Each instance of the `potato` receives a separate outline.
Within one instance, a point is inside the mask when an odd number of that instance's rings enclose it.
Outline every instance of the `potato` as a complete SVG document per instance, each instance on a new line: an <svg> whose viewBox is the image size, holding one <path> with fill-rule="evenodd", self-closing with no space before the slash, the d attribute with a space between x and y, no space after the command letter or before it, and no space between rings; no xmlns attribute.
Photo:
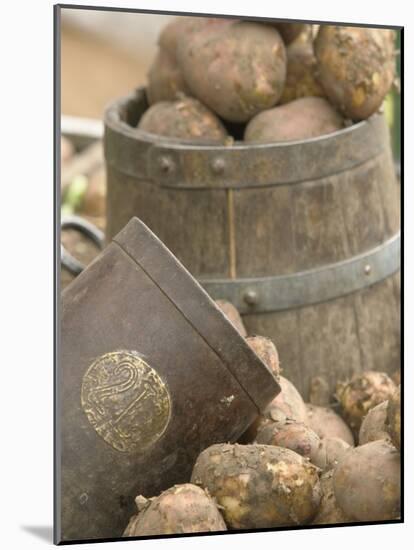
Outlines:
<svg viewBox="0 0 414 550"><path fill-rule="evenodd" d="M262 413L251 425L241 437L239 442L244 443L250 443L254 441L256 437L258 429L271 421L284 422L288 419L295 420L307 424L308 420L306 405L295 386L287 379L280 375L278 381L281 388L280 392L269 404Z"/></svg>
<svg viewBox="0 0 414 550"><path fill-rule="evenodd" d="M400 450L401 442L401 403L400 399L401 395L401 390L400 385L389 399L387 410L387 417L386 421L388 429L392 442L398 450Z"/></svg>
<svg viewBox="0 0 414 550"><path fill-rule="evenodd" d="M153 62L150 67L148 74L148 83L146 91L148 101L151 106L160 101L171 101L177 99L180 92L188 95L189 91L181 72L174 58L167 51L159 50Z"/></svg>
<svg viewBox="0 0 414 550"><path fill-rule="evenodd" d="M280 104L284 104L299 98L308 96L323 97L325 94L323 89L319 83L316 76L317 66L312 44L308 42L295 42L287 48L287 72L285 85L282 96L280 100Z"/></svg>
<svg viewBox="0 0 414 550"><path fill-rule="evenodd" d="M168 23L162 30L159 36L158 41L159 47L165 51L169 52L176 58L177 47L180 37L192 32L196 32L201 28L214 22L221 22L221 19L190 16L177 16Z"/></svg>
<svg viewBox="0 0 414 550"><path fill-rule="evenodd" d="M278 378L280 374L280 368L279 357L278 352L275 345L269 338L262 336L255 335L246 338L246 340L249 345L274 374Z"/></svg>
<svg viewBox="0 0 414 550"><path fill-rule="evenodd" d="M309 27L309 25L302 23L292 22L280 22L278 23L273 23L274 27L279 31L285 44L288 45L298 38L302 33L306 32Z"/></svg>
<svg viewBox="0 0 414 550"><path fill-rule="evenodd" d="M213 499L202 489L198 486L187 483L181 485L177 485L163 492L157 497L148 500L141 496L137 497L136 502L138 510L138 514L130 519L129 523L123 534L124 537L157 535L162 534L195 533L227 530L225 523Z"/></svg>
<svg viewBox="0 0 414 550"><path fill-rule="evenodd" d="M220 120L208 109L197 100L193 98L185 97L173 102L159 102L150 107L143 115L140 120L137 127L141 130L154 134L197 141L217 141L221 142L225 141L227 134Z"/></svg>
<svg viewBox="0 0 414 550"><path fill-rule="evenodd" d="M276 413L276 408L282 411L290 418L299 422L307 423L308 421L307 408L301 396L295 386L289 380L282 376L280 376L279 382L281 389L281 391L266 408L266 413L271 419Z"/></svg>
<svg viewBox="0 0 414 550"><path fill-rule="evenodd" d="M177 49L177 59L185 80L192 94L225 120L233 122L245 122L261 111L275 105L280 98L283 90L286 74L286 56L285 47L277 30L269 26L258 23L245 21L231 21L230 23L212 26L206 26L194 32L185 34L179 39Z"/></svg>
<svg viewBox="0 0 414 550"><path fill-rule="evenodd" d="M222 513L229 529L245 529L275 527L283 525L304 524L312 520L320 501L321 493L317 468L307 460L291 450L267 445L235 445L224 444L210 446L200 454L194 466L191 482L206 488L222 508Z"/></svg>
<svg viewBox="0 0 414 550"><path fill-rule="evenodd" d="M389 442L382 440L377 440L349 450L334 470L333 479L334 494L338 505L349 518L361 521L377 521L393 519L400 514L400 455Z"/></svg>
<svg viewBox="0 0 414 550"><path fill-rule="evenodd" d="M330 470L337 466L337 465L342 459L347 451L352 448L349 444L342 439L337 437L332 437L330 438L325 438L321 440L323 444L325 452L325 470Z"/></svg>
<svg viewBox="0 0 414 550"><path fill-rule="evenodd" d="M217 299L219 300L215 300L216 305L219 307L224 314L230 321L234 327L239 333L243 337L247 337L247 332L244 325L241 317L236 307L231 303L225 300Z"/></svg>
<svg viewBox="0 0 414 550"><path fill-rule="evenodd" d="M394 31L387 29L382 29L325 25L321 25L314 43L315 51L318 67L318 78L329 100L347 117L355 121L366 119L379 109L394 80L395 71L394 40Z"/></svg>
<svg viewBox="0 0 414 550"><path fill-rule="evenodd" d="M331 470L321 475L320 481L322 492L322 497L318 512L312 523L314 525L323 525L341 523L347 523L350 521L338 506L335 497L333 487L333 471Z"/></svg>
<svg viewBox="0 0 414 550"><path fill-rule="evenodd" d="M388 401L385 401L371 408L363 420L359 432L359 445L382 439L389 440L390 438L386 425L387 415Z"/></svg>
<svg viewBox="0 0 414 550"><path fill-rule="evenodd" d="M256 441L259 444L272 445L289 449L304 457L309 459L314 465L323 470L326 466L326 452L323 444L317 434L304 424L287 419L285 422L278 422L272 421L267 424L260 427L257 434Z"/></svg>
<svg viewBox="0 0 414 550"><path fill-rule="evenodd" d="M244 140L248 142L276 142L308 139L331 133L341 129L343 125L342 118L329 103L326 99L318 97L307 97L295 100L283 105L262 112L257 115L248 123L245 131Z"/></svg>
<svg viewBox="0 0 414 550"><path fill-rule="evenodd" d="M371 371L367 371L360 374L355 374L348 383L338 383L336 393L337 398L341 406L343 417L351 428L358 433L363 419L371 408L391 397L396 388L394 383L386 373Z"/></svg>
<svg viewBox="0 0 414 550"><path fill-rule="evenodd" d="M312 405L308 403L307 407L308 425L318 434L320 438L331 438L336 437L341 439L353 447L354 444L354 438L352 432L341 417L334 412L331 408Z"/></svg>
<svg viewBox="0 0 414 550"><path fill-rule="evenodd" d="M189 91L177 62L177 54L176 56L178 38L182 35L198 27L207 24L207 18L187 17L180 16L174 19L163 28L158 40L159 50L149 69L148 76L147 97L150 105L160 101L171 101L175 100L179 92L189 95Z"/></svg>

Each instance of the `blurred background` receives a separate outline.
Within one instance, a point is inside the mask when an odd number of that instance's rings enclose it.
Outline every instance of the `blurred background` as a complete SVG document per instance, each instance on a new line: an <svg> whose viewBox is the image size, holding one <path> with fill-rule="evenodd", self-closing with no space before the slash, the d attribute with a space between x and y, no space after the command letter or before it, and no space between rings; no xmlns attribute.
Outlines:
<svg viewBox="0 0 414 550"><path fill-rule="evenodd" d="M104 108L112 99L125 94L145 82L148 68L156 51L156 43L160 29L170 20L171 16L129 13L123 13L88 10L61 9L61 48L62 114L78 116L102 118Z"/></svg>

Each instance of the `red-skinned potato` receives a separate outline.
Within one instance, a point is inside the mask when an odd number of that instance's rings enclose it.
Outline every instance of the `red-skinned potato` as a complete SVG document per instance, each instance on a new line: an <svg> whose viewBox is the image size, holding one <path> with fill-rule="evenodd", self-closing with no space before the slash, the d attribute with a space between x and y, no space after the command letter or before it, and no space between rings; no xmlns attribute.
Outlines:
<svg viewBox="0 0 414 550"><path fill-rule="evenodd" d="M280 103L281 105L302 97L323 97L325 94L323 89L317 79L317 64L313 49L312 43L306 42L295 42L287 47L287 70L286 81Z"/></svg>
<svg viewBox="0 0 414 550"><path fill-rule="evenodd" d="M322 441L325 451L325 470L330 470L336 467L343 458L348 450L352 448L349 444L339 437L323 438Z"/></svg>
<svg viewBox="0 0 414 550"><path fill-rule="evenodd" d="M337 505L333 488L333 470L325 472L320 478L320 482L322 491L322 497L318 512L312 523L314 525L323 525L347 523L351 521Z"/></svg>
<svg viewBox="0 0 414 550"><path fill-rule="evenodd" d="M328 407L325 407L308 404L307 407L308 425L318 434L320 438L331 438L336 437L341 439L353 447L354 444L354 438L351 431L344 421L335 411Z"/></svg>
<svg viewBox="0 0 414 550"><path fill-rule="evenodd" d="M289 380L282 376L279 376L278 381L281 388L280 392L269 404L262 413L252 424L240 438L240 443L252 443L255 439L259 428L269 423L269 421L284 422L289 419L307 424L308 420L307 409L305 404L301 396L296 388Z"/></svg>
<svg viewBox="0 0 414 550"><path fill-rule="evenodd" d="M188 95L189 91L181 72L173 56L168 52L160 49L150 67L148 74L148 83L146 91L149 104L152 105L161 101L171 101L177 99L177 94L182 93Z"/></svg>
<svg viewBox="0 0 414 550"><path fill-rule="evenodd" d="M219 307L224 314L230 321L241 336L246 337L247 335L246 329L244 325L241 317L236 307L231 303L225 300L219 299L214 301L218 307Z"/></svg>
<svg viewBox="0 0 414 550"><path fill-rule="evenodd" d="M323 443L314 431L304 424L287 419L285 422L279 422L271 421L267 424L260 427L256 437L256 443L268 445L272 445L289 449L310 460L310 462L322 470L326 468L326 452Z"/></svg>
<svg viewBox="0 0 414 550"><path fill-rule="evenodd" d="M313 138L332 133L343 128L344 122L341 116L326 99L319 97L303 97L261 112L251 119L246 128L244 136L244 140L248 142L266 142L264 143L303 140Z"/></svg>
<svg viewBox="0 0 414 550"><path fill-rule="evenodd" d="M377 521L394 519L400 515L400 456L397 450L388 442L384 440L379 440L350 449L334 470L333 479L333 484L336 501L343 512L352 519L359 521Z"/></svg>
<svg viewBox="0 0 414 550"><path fill-rule="evenodd" d="M386 424L387 418L388 401L385 401L371 408L363 420L359 432L359 445L382 439L388 440L390 439Z"/></svg>
<svg viewBox="0 0 414 550"><path fill-rule="evenodd" d="M232 122L246 122L256 114L275 105L281 97L286 77L286 56L285 47L278 31L270 26L248 21L231 21L230 23L201 28L196 32L186 34L178 41L177 58L185 80L192 94L225 120Z"/></svg>
<svg viewBox="0 0 414 550"><path fill-rule="evenodd" d="M246 338L246 341L249 345L274 374L274 376L278 378L280 374L280 365L278 352L276 347L270 339L266 337L256 335L254 336L250 336Z"/></svg>
<svg viewBox="0 0 414 550"><path fill-rule="evenodd" d="M138 124L138 129L154 134L164 136L196 141L199 142L203 141L210 142L212 141L223 142L227 139L227 132L219 119L208 109L197 100L193 98L184 97L180 99L172 102L168 101L158 102L145 111Z"/></svg>
<svg viewBox="0 0 414 550"><path fill-rule="evenodd" d="M177 99L177 94L182 93L190 96L190 94L177 61L177 44L180 36L193 32L197 29L209 24L210 18L187 17L181 16L173 19L165 26L160 34L158 41L159 49L150 67L148 74L148 83L146 93L149 104L151 105L160 101L172 101Z"/></svg>

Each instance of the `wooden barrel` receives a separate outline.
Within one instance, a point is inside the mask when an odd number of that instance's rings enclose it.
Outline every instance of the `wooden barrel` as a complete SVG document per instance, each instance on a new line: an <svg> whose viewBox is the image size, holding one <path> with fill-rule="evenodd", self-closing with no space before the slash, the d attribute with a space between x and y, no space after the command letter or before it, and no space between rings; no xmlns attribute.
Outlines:
<svg viewBox="0 0 414 550"><path fill-rule="evenodd" d="M204 145L148 134L134 128L147 106L144 89L139 89L134 94L111 105L105 115L105 151L108 184L107 229L109 239L134 215L143 220L176 255L213 297L231 300L242 312L248 332L269 336L277 345L285 375L292 380L307 399L312 377L323 376L333 391L337 381L363 370L374 369L392 373L400 364L400 187L395 178L388 127L383 115L375 115L368 120L329 135L302 141L251 145L238 142L231 146Z"/></svg>

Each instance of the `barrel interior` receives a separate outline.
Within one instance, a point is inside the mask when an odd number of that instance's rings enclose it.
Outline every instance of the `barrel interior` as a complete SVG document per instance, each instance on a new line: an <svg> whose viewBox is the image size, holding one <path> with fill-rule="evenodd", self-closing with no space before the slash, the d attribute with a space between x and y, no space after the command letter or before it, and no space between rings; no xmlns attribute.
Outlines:
<svg viewBox="0 0 414 550"><path fill-rule="evenodd" d="M120 107L119 112L120 120L130 126L134 128L136 127L145 111L147 110L149 106L145 92L140 92L142 93L137 93L136 97L132 100L124 103Z"/></svg>

